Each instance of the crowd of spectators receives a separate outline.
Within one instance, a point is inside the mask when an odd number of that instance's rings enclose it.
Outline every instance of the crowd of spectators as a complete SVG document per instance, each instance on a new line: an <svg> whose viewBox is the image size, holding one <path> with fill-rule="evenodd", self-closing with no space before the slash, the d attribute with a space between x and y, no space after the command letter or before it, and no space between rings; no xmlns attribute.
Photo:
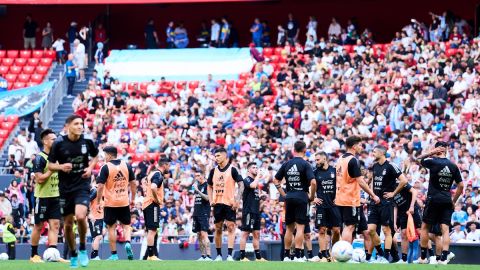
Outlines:
<svg viewBox="0 0 480 270"><path fill-rule="evenodd" d="M165 184L165 200L161 210L162 224L160 230L163 242L173 241L181 236L190 237L192 224L191 215L194 201L193 170L199 169L206 173L215 165L211 150L218 145L226 147L232 163L245 176L247 162L255 161L266 176L261 182L261 239L279 240L282 230L280 223L283 208L271 180L283 161L291 157L293 141L303 138L308 148L307 156L312 162L313 152L324 151L329 154L332 166L338 156L345 151L344 138L354 134L364 137L364 150L360 157L367 178L374 158L369 154L377 143L387 146L390 161L401 167L411 185L419 191L417 202L423 208L429 181L426 169L413 162L411 158L431 148L436 140L448 141L449 145L448 157L460 167L465 185L465 190L452 216L452 241L479 241L480 211L480 85L479 67L480 40L471 38L468 27L457 20L451 24L445 17L431 15L440 22L436 28L426 28L421 22L413 21L401 30L389 44L374 44L368 31L359 36L352 22L344 29L333 19L328 38L314 36L315 19L311 18L308 31L313 38L313 47L303 46L297 42L298 30L294 36L295 23L292 16L284 29L285 44L281 48L281 57L286 61L273 63L272 59L264 54L252 73L242 75L242 79L235 82L220 80L209 75L204 82L170 82L163 78L146 83L132 84L119 81L106 70L102 76L94 73L85 92L77 96L72 105L75 112L85 118L86 134L92 137L100 149L107 144L119 145L121 152L119 157L133 164L139 185L159 155L166 155L171 161ZM11 147L13 156L9 159L15 178L6 192L0 194L0 216L13 215L19 232L28 234L32 199L32 182L25 143L19 136ZM143 218L141 208L144 193L139 187L132 218L132 226L137 239L143 235ZM256 21L251 30L252 34L260 28L260 21ZM104 158L100 151L100 162L98 169ZM431 39L432 30L437 39ZM313 229L313 240L317 237Z"/></svg>

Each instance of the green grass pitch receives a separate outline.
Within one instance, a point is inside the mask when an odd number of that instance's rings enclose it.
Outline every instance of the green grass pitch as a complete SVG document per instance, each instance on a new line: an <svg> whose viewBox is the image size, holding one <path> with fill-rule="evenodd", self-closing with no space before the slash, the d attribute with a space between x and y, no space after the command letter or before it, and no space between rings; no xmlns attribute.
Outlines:
<svg viewBox="0 0 480 270"><path fill-rule="evenodd" d="M114 270L156 270L160 269L171 270L250 270L262 270L266 269L279 270L288 270L301 268L301 270L319 269L324 270L383 270L387 268L390 270L404 270L442 269L469 270L478 269L478 265L411 265L404 265L392 264L388 265L376 264L357 264L335 263L297 263L291 262L287 263L279 262L208 262L186 261L161 261L157 262L137 261L118 261L114 262L104 261L91 261L87 268L80 267L77 269ZM69 264L53 263L34 264L27 261L0 261L0 269L4 270L44 270L69 269Z"/></svg>

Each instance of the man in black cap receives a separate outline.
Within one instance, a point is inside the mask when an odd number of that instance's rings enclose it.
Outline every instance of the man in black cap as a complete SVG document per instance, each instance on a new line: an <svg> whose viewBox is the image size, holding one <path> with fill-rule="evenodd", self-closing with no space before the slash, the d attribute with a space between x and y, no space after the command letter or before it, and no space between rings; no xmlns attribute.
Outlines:
<svg viewBox="0 0 480 270"><path fill-rule="evenodd" d="M425 205L421 230L421 256L419 263L424 264L428 263L427 256L429 236L429 231L432 225L436 224L440 224L442 233L442 244L443 250L440 259L439 264L447 264L448 260L450 240L449 233L449 226L455 203L463 192L463 185L461 173L457 166L445 157L448 150L448 144L440 141L435 144L435 148L431 151L417 157L423 167L429 169L430 174L427 198ZM455 194L452 199L450 192L453 182L455 182L457 186Z"/></svg>
<svg viewBox="0 0 480 270"><path fill-rule="evenodd" d="M126 241L125 248L129 260L133 260L133 254L130 241L131 240L130 223L130 210L134 205L136 190L135 176L130 165L125 162L117 158L117 148L113 146L108 146L104 148L106 164L103 165L96 180L97 184L97 193L96 200L98 209L91 210L101 212L102 198L104 201L104 221L107 226L111 253L109 260L119 260L116 248L116 224L118 220L123 226ZM130 189L130 201L129 198L129 191L128 186Z"/></svg>
<svg viewBox="0 0 480 270"><path fill-rule="evenodd" d="M217 166L210 171L207 182L208 184L208 193L210 204L212 205L213 209L215 228L215 234L214 238L217 254L215 261L223 261L221 249L222 245L223 225L225 221L228 233L228 252L227 261L233 261L233 256L232 256L235 239L235 230L236 210L238 209L244 187L243 183L243 179L237 169L230 164L226 149L222 147L215 150L215 159ZM235 194L237 184L239 191Z"/></svg>

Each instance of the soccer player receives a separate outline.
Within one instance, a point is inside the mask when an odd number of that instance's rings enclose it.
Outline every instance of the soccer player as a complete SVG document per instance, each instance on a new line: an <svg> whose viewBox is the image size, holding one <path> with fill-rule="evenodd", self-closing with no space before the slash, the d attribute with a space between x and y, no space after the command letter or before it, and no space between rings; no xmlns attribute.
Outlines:
<svg viewBox="0 0 480 270"><path fill-rule="evenodd" d="M192 232L197 233L200 248L201 256L200 261L212 261L211 257L210 242L208 235L209 228L210 210L210 206L207 188L208 185L204 177L204 173L198 169L194 174L196 182L193 186L195 193L195 200L193 214L192 216L193 220Z"/></svg>
<svg viewBox="0 0 480 270"><path fill-rule="evenodd" d="M130 165L125 162L117 158L117 148L113 146L108 146L103 149L105 156L106 164L103 165L97 178L98 193L96 200L99 208L91 211L101 211L100 204L103 196L104 202L104 221L107 226L111 253L109 260L115 261L119 259L116 249L116 224L118 220L122 225L126 241L125 248L128 260L133 260L133 254L131 244L131 230L130 225L131 219L130 210L134 205L136 190L135 176ZM129 190L130 192L130 201L129 198Z"/></svg>
<svg viewBox="0 0 480 270"><path fill-rule="evenodd" d="M373 191L376 196L380 198L380 203L370 204L368 213L368 229L372 242L369 252L370 255L374 246L377 253L377 263L388 263L389 254L392 247L392 235L393 207L392 198L402 190L408 182L407 178L403 174L399 168L394 163L390 163L386 158L387 150L384 146L378 145L374 147L373 153L375 161L372 168L373 174L373 179L372 183L373 187ZM380 238L377 233L377 224L380 224L385 236L384 249L382 251ZM399 182L397 186L397 178Z"/></svg>
<svg viewBox="0 0 480 270"><path fill-rule="evenodd" d="M52 146L57 137L52 129L46 129L39 134L43 145L43 151L37 154L33 164L33 171L35 175L35 186L34 195L36 198L34 213L35 224L31 236L31 256L30 261L34 263L42 263L43 261L38 254L38 246L43 223L47 220L49 224L48 237L49 248L56 248L60 226L61 212L59 201L58 178L58 173L48 169L48 157Z"/></svg>
<svg viewBox="0 0 480 270"><path fill-rule="evenodd" d="M237 169L231 165L227 156L227 152L225 148L217 148L215 151L215 159L217 166L210 171L207 182L208 182L208 192L210 204L212 205L213 209L215 228L215 233L214 238L217 255L215 261L223 261L221 248L222 244L223 224L226 223L228 234L228 252L227 261L234 261L232 256L235 239L235 231L236 209L238 209L239 204L243 190L243 180ZM235 184L237 184L239 191L235 195Z"/></svg>
<svg viewBox="0 0 480 270"><path fill-rule="evenodd" d="M296 228L295 241L295 256L294 261L299 262L305 262L301 256L301 251L304 247L304 234L305 226L309 224L308 210L309 202L315 200L316 187L316 183L312 167L304 158L306 151L306 144L302 141L298 141L294 143L294 158L282 164L273 181L280 194L285 197L285 221L287 228L285 236L284 247L285 251L284 261L290 261L290 248L292 244L293 235ZM286 181L286 193L281 185L284 178Z"/></svg>
<svg viewBox="0 0 480 270"><path fill-rule="evenodd" d="M428 263L427 257L429 234L430 227L437 223L441 225L442 239L442 244L443 250L440 259L439 264L448 264L447 258L449 254L450 237L449 236L449 226L454 206L460 196L463 192L463 185L461 173L456 165L446 158L446 154L448 149L448 144L444 142L440 141L435 144L435 148L431 151L418 157L417 160L420 160L421 165L428 169L430 174L427 198L423 215L421 231L421 256L419 263L424 264ZM453 182L457 183L457 188L452 200L450 192Z"/></svg>
<svg viewBox="0 0 480 270"><path fill-rule="evenodd" d="M92 260L100 260L99 254L98 252L101 241L103 237L104 209L104 202L102 198L99 203L96 199L98 194L97 189L98 187L94 180L92 183L92 188L90 194L90 208L91 210L89 214L89 224L91 236L93 240L92 243L92 251L90 256Z"/></svg>
<svg viewBox="0 0 480 270"><path fill-rule="evenodd" d="M359 162L355 156L362 151L362 139L357 136L351 136L346 139L346 144L347 152L338 159L336 166L336 188L335 203L339 208L344 227L342 233L342 240L352 243L353 241L353 234L355 230L355 226L359 223L359 215L361 202L360 189L361 188L372 198L375 203L380 203L380 198L376 195L372 191L364 180L361 170Z"/></svg>
<svg viewBox="0 0 480 270"><path fill-rule="evenodd" d="M242 225L241 229L242 233L240 241L240 261L249 261L245 253L245 248L248 236L252 233L253 235L253 244L255 255L257 261L267 261L261 257L260 250L260 211L259 182L264 176L258 172L258 168L257 163L251 162L247 164L247 170L248 174L244 180L243 204L242 221Z"/></svg>
<svg viewBox="0 0 480 270"><path fill-rule="evenodd" d="M420 228L421 221L418 204L416 202L418 191L407 183L407 184L400 192L395 195L391 192L385 193L383 197L386 198L393 198L393 202L395 206L394 211L394 223L401 231L402 240L401 247L402 251L402 255L401 260L397 263L407 263L407 260L409 243L406 232L408 218L408 214L412 215L416 228Z"/></svg>
<svg viewBox="0 0 480 270"><path fill-rule="evenodd" d="M155 167L148 175L145 182L143 185L145 196L142 207L144 213L145 225L147 232L147 253L148 255L147 260L156 261L161 261L155 254L154 248L155 240L159 226L160 205L163 203L164 195L164 187L163 183L164 179L163 175L165 174L168 169L169 163L169 159L161 157Z"/></svg>
<svg viewBox="0 0 480 270"><path fill-rule="evenodd" d="M64 228L65 236L70 252L70 266L77 269L79 261L81 266L85 267L90 263L86 249L87 215L90 198L90 186L92 171L98 160L98 151L92 139L84 137L83 132L84 128L82 118L77 115L71 115L66 120L66 135L59 136L53 144L48 160L48 169L54 171L58 171L59 182L60 204L64 221ZM77 222L80 241L79 252L77 253L75 238L75 234L73 230L74 220Z"/></svg>
<svg viewBox="0 0 480 270"><path fill-rule="evenodd" d="M336 169L329 165L328 155L324 152L320 152L315 155L316 168L314 172L317 185L316 194L317 198L314 200L316 211L316 220L315 222L319 232L319 249L318 256L313 257L312 261L317 262L325 262L330 261L329 247L327 239L327 230L330 230L332 234L331 241L332 246L339 240L340 234L341 216L338 208L335 204L336 186Z"/></svg>

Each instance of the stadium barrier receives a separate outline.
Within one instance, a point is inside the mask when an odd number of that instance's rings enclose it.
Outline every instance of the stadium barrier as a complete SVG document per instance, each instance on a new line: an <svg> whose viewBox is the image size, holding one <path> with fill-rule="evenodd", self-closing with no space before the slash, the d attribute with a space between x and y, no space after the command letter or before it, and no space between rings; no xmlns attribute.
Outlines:
<svg viewBox="0 0 480 270"><path fill-rule="evenodd" d="M185 248L180 248L178 244L161 244L159 248L159 258L166 260L197 260L200 256L200 252L197 244L191 244ZM464 244L452 244L450 250L451 252L455 253L456 257L450 264L480 264L480 244ZM262 252L262 256L268 260L273 261L279 261L283 247L280 241L262 241L260 247ZM24 260L29 259L31 246L28 244L17 244L16 249L17 259ZM100 259L107 259L110 255L108 243L102 243L99 252ZM132 243L135 259L140 259L142 247L141 243ZM121 259L126 259L126 254L122 245L117 245L118 254ZM318 254L318 245L315 241L313 244L313 253ZM235 245L235 252L234 257L238 259L239 255L238 252L239 246ZM39 245L39 254L42 254L45 249L45 245ZM227 253L227 246L225 243L222 250L225 258ZM0 245L0 253L6 252L4 244ZM216 255L214 244L212 242L211 247L213 256ZM63 251L63 244L59 244L58 247L62 255ZM254 258L253 253L247 253L250 259ZM87 243L87 250L90 252L91 245Z"/></svg>

